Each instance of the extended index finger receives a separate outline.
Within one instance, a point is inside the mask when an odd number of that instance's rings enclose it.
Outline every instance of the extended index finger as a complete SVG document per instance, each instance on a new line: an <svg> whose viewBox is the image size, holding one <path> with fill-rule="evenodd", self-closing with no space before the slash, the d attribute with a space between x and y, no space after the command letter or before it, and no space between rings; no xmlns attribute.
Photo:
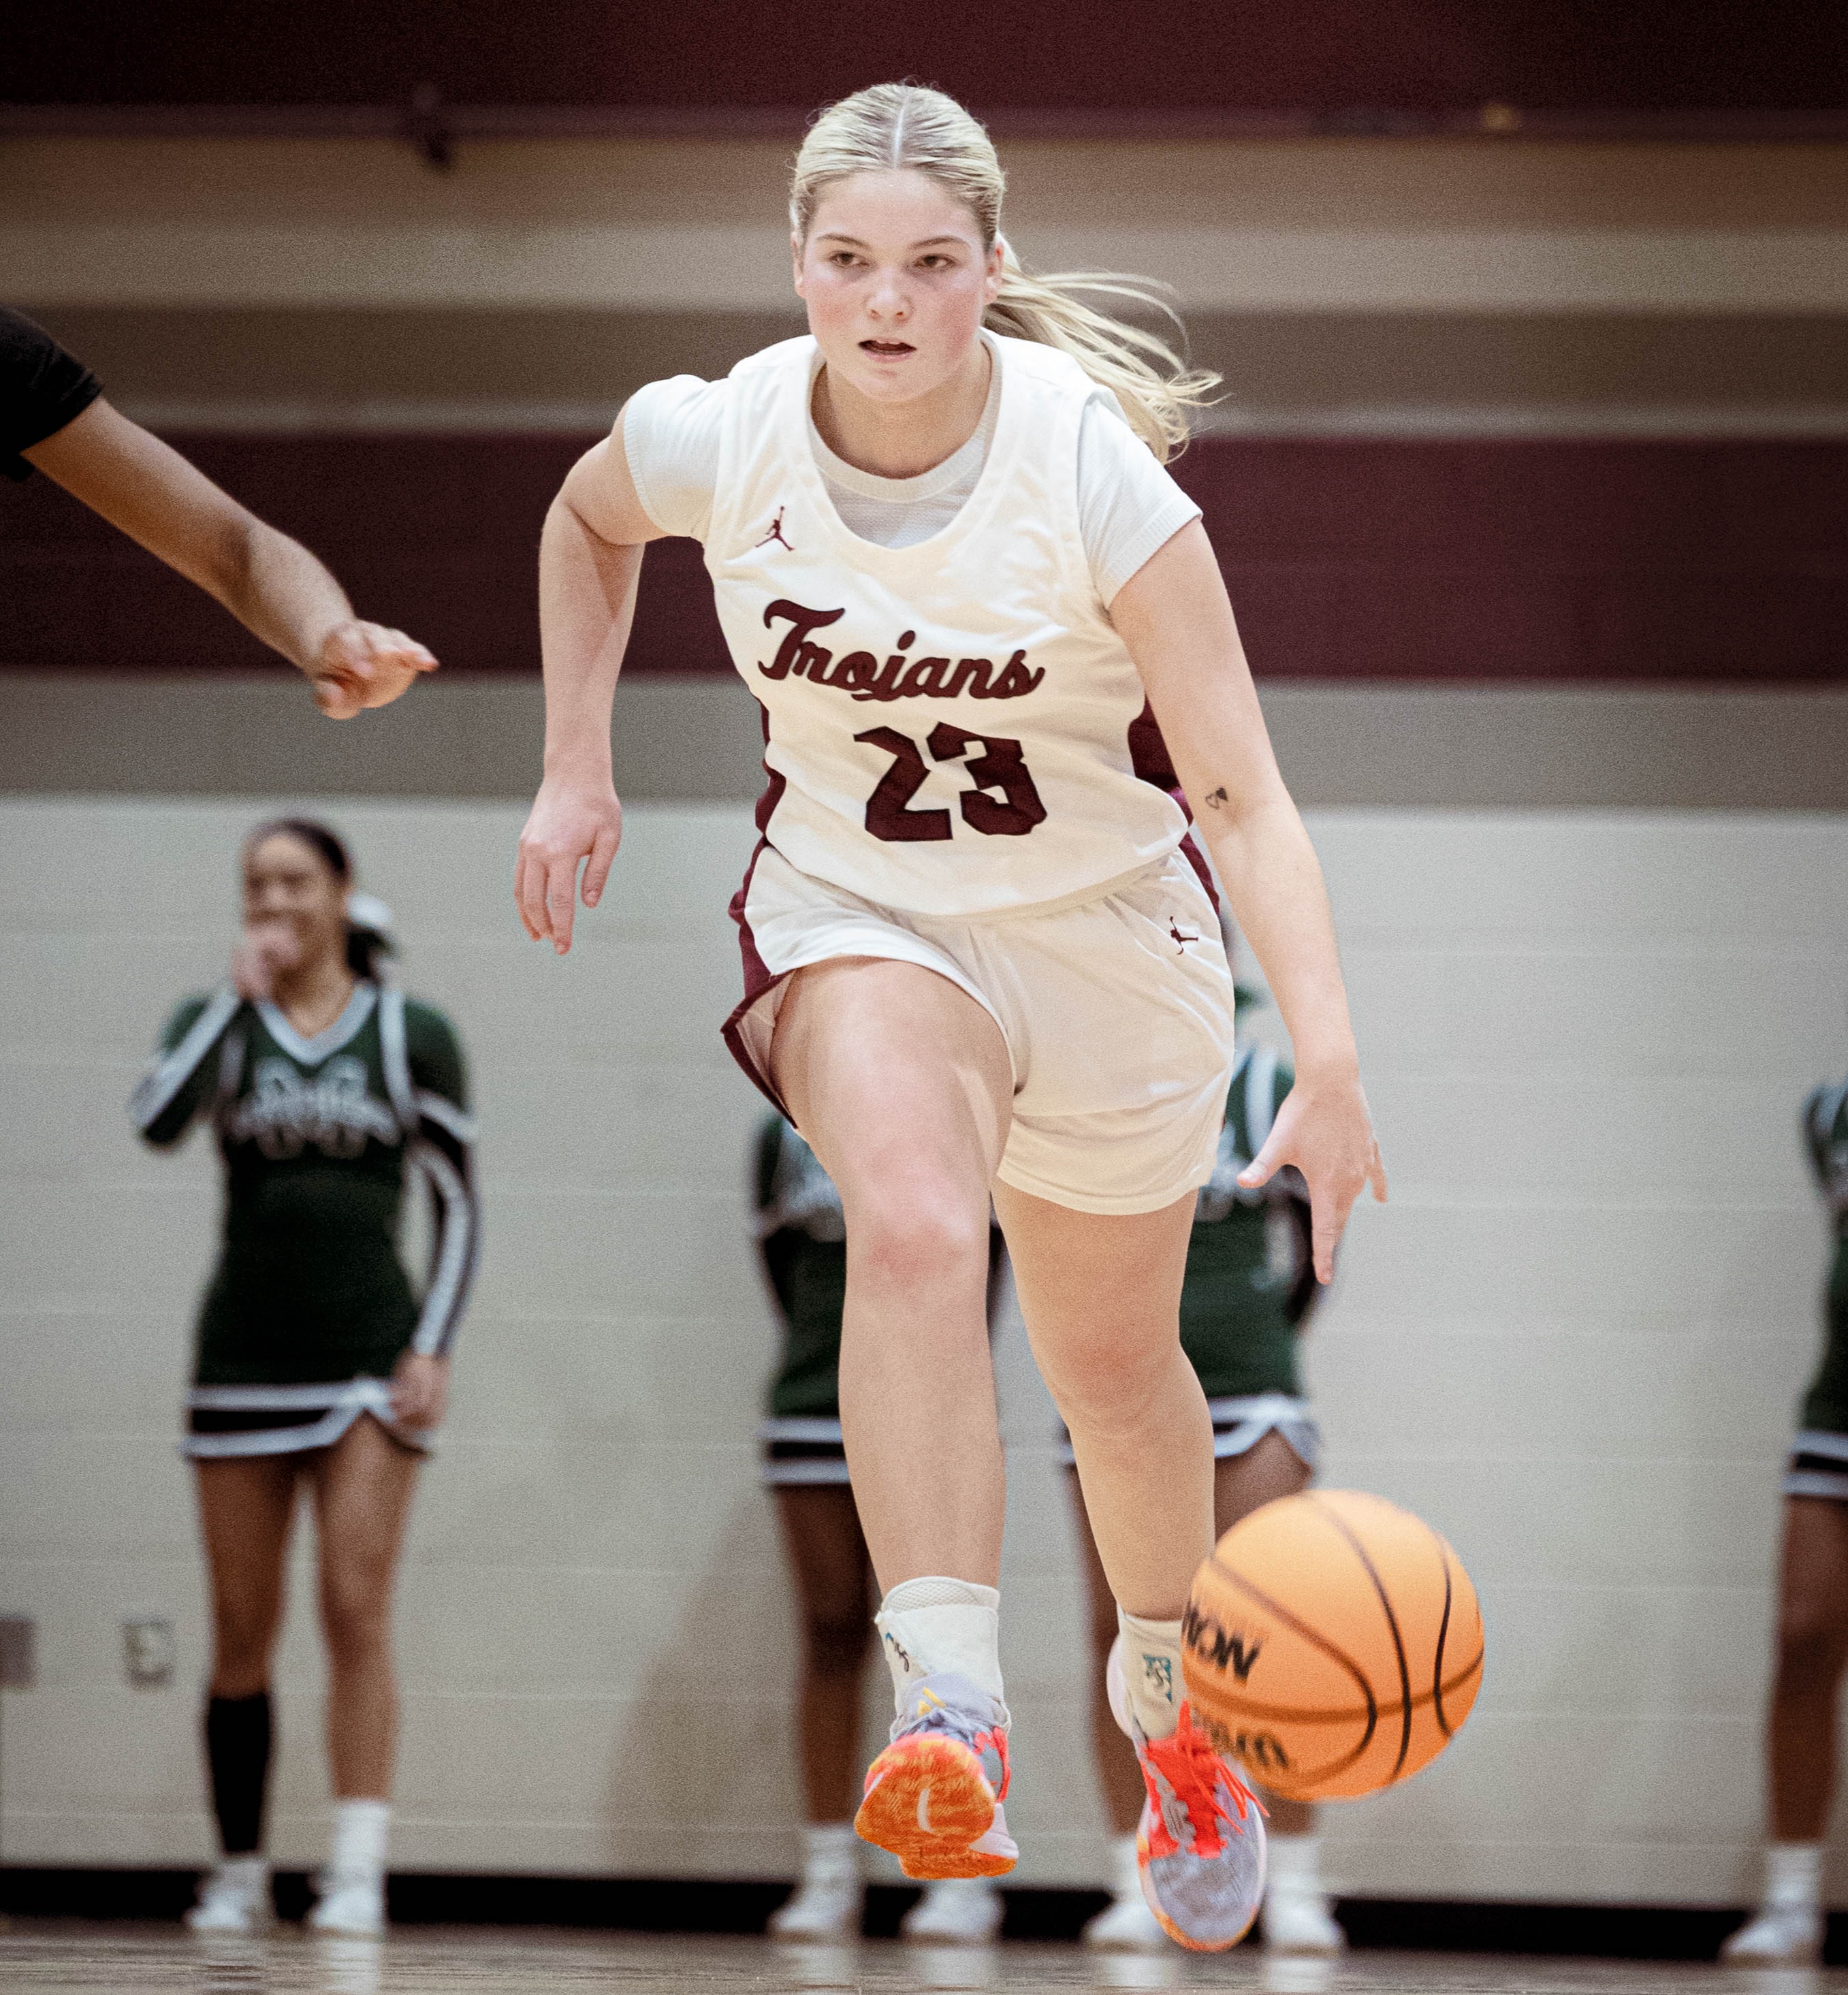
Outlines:
<svg viewBox="0 0 1848 1995"><path fill-rule="evenodd" d="M540 939L545 935L544 923L543 865L522 846L517 858L514 894L517 911L530 939Z"/></svg>
<svg viewBox="0 0 1848 1995"><path fill-rule="evenodd" d="M579 860L575 855L568 860L562 859L546 862L544 902L548 919L548 929L558 955L568 954L572 944Z"/></svg>
<svg viewBox="0 0 1848 1995"><path fill-rule="evenodd" d="M419 672L428 672L438 668L439 661L428 648L400 630L391 629L382 633L385 640L400 662Z"/></svg>
<svg viewBox="0 0 1848 1995"><path fill-rule="evenodd" d="M1359 1183L1345 1190L1321 1180L1309 1182L1311 1210L1313 1258L1317 1280L1325 1286L1332 1281L1337 1251L1359 1193Z"/></svg>

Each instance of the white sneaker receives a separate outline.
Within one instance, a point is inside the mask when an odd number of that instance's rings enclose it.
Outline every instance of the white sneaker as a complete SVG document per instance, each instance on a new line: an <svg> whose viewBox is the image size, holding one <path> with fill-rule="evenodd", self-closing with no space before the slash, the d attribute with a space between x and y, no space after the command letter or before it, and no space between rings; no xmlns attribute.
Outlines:
<svg viewBox="0 0 1848 1995"><path fill-rule="evenodd" d="M184 1916L188 1928L198 1933L243 1934L264 1931L273 1921L268 1862L263 1856L252 1855L222 1859L202 1879L196 1904Z"/></svg>
<svg viewBox="0 0 1848 1995"><path fill-rule="evenodd" d="M900 1920L900 1933L906 1941L936 1944L979 1945L992 1942L1000 1931L1005 1909L1000 1893L984 1878L942 1879L929 1884L919 1900Z"/></svg>
<svg viewBox="0 0 1848 1995"><path fill-rule="evenodd" d="M384 1879L376 1873L324 1873L320 1881L321 1895L308 1915L307 1924L312 1931L366 1938L381 1938L385 1933Z"/></svg>
<svg viewBox="0 0 1848 1995"><path fill-rule="evenodd" d="M857 1876L841 1878L804 1880L793 1896L770 1916L767 1928L775 1938L810 1942L838 1941L857 1937L861 1929L864 1887Z"/></svg>
<svg viewBox="0 0 1848 1995"><path fill-rule="evenodd" d="M1273 1877L1262 1909L1262 1928L1265 1945L1272 1952L1310 1956L1334 1956L1345 1950L1345 1934L1333 1915L1328 1900L1319 1887L1303 1886Z"/></svg>
<svg viewBox="0 0 1848 1995"><path fill-rule="evenodd" d="M1763 1909L1723 1943L1719 1953L1722 1960L1750 1965L1796 1965L1820 1962L1824 1929L1820 1911L1810 1907L1772 1906Z"/></svg>
<svg viewBox="0 0 1848 1995"><path fill-rule="evenodd" d="M1120 1895L1085 1924L1080 1936L1084 1945L1092 1948L1118 1952L1159 1953L1166 1951L1171 1943L1142 1896L1139 1885L1133 1896Z"/></svg>

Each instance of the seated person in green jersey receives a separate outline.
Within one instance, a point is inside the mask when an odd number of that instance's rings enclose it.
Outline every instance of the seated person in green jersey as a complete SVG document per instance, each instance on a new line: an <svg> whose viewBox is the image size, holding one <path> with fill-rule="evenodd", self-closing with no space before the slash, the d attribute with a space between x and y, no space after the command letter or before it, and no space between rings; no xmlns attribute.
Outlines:
<svg viewBox="0 0 1848 1995"><path fill-rule="evenodd" d="M808 1823L803 1876L795 1894L771 1919L771 1932L787 1939L840 1939L859 1933L864 1892L853 1815L857 1802L862 1681L873 1641L874 1579L850 1487L839 1412L837 1382L847 1268L846 1229L839 1192L805 1141L780 1115L763 1123L755 1155L754 1196L760 1253L785 1330L781 1361L769 1387L769 1415L763 1423L764 1481L775 1492L802 1622L799 1729ZM935 1882L904 1919L907 1938L955 1942L988 1941L999 1930L1002 1902L986 1879ZM991 1231L990 1322L998 1298L1003 1252L998 1227Z"/></svg>
<svg viewBox="0 0 1848 1995"><path fill-rule="evenodd" d="M311 1921L321 1930L373 1934L380 1929L396 1724L389 1618L397 1561L421 1464L445 1409L449 1351L474 1274L479 1230L462 1054L445 1017L383 980L375 960L390 944L388 910L352 892L352 865L338 837L317 822L283 819L252 833L242 852L245 928L224 987L178 1007L129 1105L138 1131L152 1145L173 1146L198 1119L212 1125L226 1174L222 1249L198 1317L187 1435L211 1582L215 1653L204 1734L224 1859L206 1881L191 1921L198 1930L249 1931L270 1916L261 1832L272 1739L269 1667L282 1615L286 1555L299 1488L305 1485L316 1507L323 1625L329 1657L328 1729L336 1803L335 1848ZM421 1300L402 1262L397 1241L406 1182L414 1173L431 1192L435 1240Z"/></svg>
<svg viewBox="0 0 1848 1995"><path fill-rule="evenodd" d="M1821 1888L1825 1837L1833 1799L1838 1696L1848 1656L1848 1080L1819 1089L1805 1102L1802 1121L1806 1152L1829 1216L1833 1252L1824 1296L1825 1335L1818 1368L1803 1399L1782 1489L1784 1499L1776 1667L1767 1743L1771 1816L1764 1899L1756 1915L1725 1944L1724 1957L1749 1964L1809 1963L1820 1960L1825 1924Z"/></svg>
<svg viewBox="0 0 1848 1995"><path fill-rule="evenodd" d="M1312 1262L1310 1207L1299 1175L1287 1168L1259 1190L1241 1188L1237 1178L1263 1145L1293 1076L1269 1048L1245 1043L1233 1071L1225 1120L1212 1177L1198 1193L1180 1303L1180 1339L1207 1398L1215 1440L1215 1530L1221 1534L1252 1509L1308 1485L1320 1456L1320 1427L1304 1392L1298 1361L1298 1335L1319 1292ZM1170 1945L1142 1899L1135 1853L1135 1829L1144 1800L1143 1781L1104 1694L1105 1664L1118 1634L1117 1609L1091 1535L1076 1473L1070 1482L1087 1581L1092 1650L1093 1727L1100 1777L1112 1828L1112 1902L1084 1928L1087 1943L1104 1949L1161 1951ZM1314 1809L1274 1798L1268 1801L1269 1870L1263 1916L1266 1944L1288 1952L1338 1952L1345 1942L1321 1886ZM1062 1437L1062 1461L1073 1468L1070 1440Z"/></svg>

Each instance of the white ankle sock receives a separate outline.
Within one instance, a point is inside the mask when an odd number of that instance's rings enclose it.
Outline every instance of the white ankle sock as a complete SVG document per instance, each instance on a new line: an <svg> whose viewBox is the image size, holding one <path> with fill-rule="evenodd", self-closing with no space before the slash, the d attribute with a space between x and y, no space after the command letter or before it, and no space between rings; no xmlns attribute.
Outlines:
<svg viewBox="0 0 1848 1995"><path fill-rule="evenodd" d="M1766 1846L1764 1908L1813 1912L1819 1909L1823 1849L1822 1843L1773 1842Z"/></svg>
<svg viewBox="0 0 1848 1995"><path fill-rule="evenodd" d="M1266 1836L1267 1869L1269 1886L1288 1892L1320 1894L1322 1889L1320 1871L1320 1833L1311 1831L1293 1834L1272 1832Z"/></svg>
<svg viewBox="0 0 1848 1995"><path fill-rule="evenodd" d="M332 1846L328 1870L340 1878L382 1877L386 1870L391 1804L381 1799L338 1799L335 1804Z"/></svg>
<svg viewBox="0 0 1848 1995"><path fill-rule="evenodd" d="M859 1877L860 1842L850 1822L808 1825L805 1829L802 1887L835 1887L855 1883Z"/></svg>
<svg viewBox="0 0 1848 1995"><path fill-rule="evenodd" d="M1125 1681L1132 1712L1146 1738L1158 1739L1171 1736L1177 1728L1180 1705L1185 1694L1182 1674L1182 1621L1153 1621L1132 1616L1118 1606L1118 1613Z"/></svg>
<svg viewBox="0 0 1848 1995"><path fill-rule="evenodd" d="M965 1676L1000 1701L1003 1695L998 1654L998 1592L995 1588L948 1577L926 1576L903 1582L885 1595L875 1620L895 1688L895 1703L902 1708L908 1688L922 1676L946 1671Z"/></svg>

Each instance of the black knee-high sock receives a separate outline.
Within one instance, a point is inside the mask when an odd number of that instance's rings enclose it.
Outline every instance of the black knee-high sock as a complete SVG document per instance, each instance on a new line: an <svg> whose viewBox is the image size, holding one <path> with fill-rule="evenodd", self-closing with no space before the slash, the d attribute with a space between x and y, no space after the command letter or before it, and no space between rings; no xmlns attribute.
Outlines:
<svg viewBox="0 0 1848 1995"><path fill-rule="evenodd" d="M266 1690L243 1698L210 1698L205 1713L204 1733L214 1801L223 1853L227 1857L252 1854L261 1848L267 1780L273 1736L270 1698Z"/></svg>

